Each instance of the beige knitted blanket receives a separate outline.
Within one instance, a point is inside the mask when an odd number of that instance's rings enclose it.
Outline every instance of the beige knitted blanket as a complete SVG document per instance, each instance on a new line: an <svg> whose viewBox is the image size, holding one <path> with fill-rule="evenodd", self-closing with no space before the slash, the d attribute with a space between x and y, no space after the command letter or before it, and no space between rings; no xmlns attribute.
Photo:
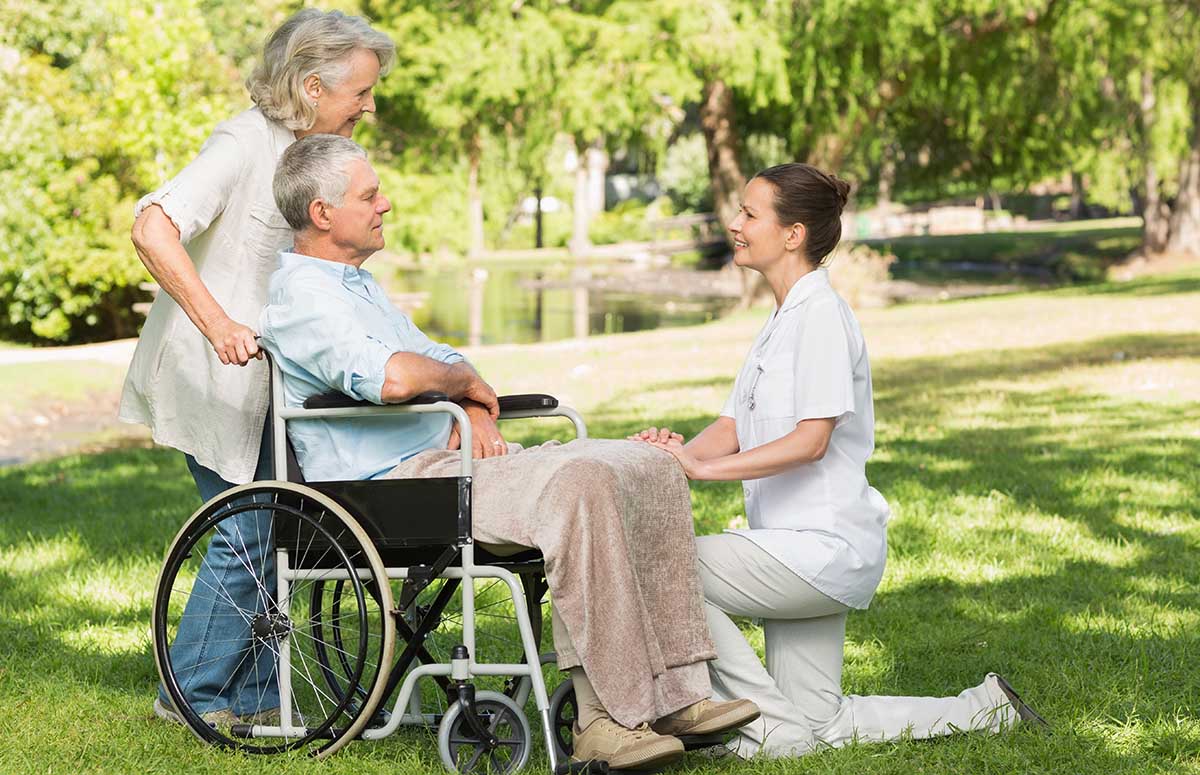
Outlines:
<svg viewBox="0 0 1200 775"><path fill-rule="evenodd" d="M706 669L672 670L716 657L706 624L697 565L688 483L676 461L667 453L643 443L620 440L578 440L563 444L551 442L500 457L474 461L472 531L477 543L540 548L545 560L545 570L555 608L569 635L569 643L556 642L560 669L582 665L602 703L615 720L630 728L710 696ZM460 453L429 449L388 473L388 479L458 475Z"/></svg>

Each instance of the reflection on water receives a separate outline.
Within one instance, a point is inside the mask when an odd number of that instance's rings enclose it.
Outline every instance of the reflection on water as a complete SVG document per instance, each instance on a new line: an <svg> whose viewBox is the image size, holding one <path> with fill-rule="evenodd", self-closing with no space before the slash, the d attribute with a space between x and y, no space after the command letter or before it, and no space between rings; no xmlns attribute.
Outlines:
<svg viewBox="0 0 1200 775"><path fill-rule="evenodd" d="M686 299L660 295L623 293L590 289L578 282L572 283L573 272L570 264L496 263L461 264L425 269L401 269L384 281L395 302L413 317L414 322L432 338L455 345L541 342L596 334L615 333L703 323L716 318L731 305L730 299ZM592 265L589 273L598 276L615 269Z"/></svg>

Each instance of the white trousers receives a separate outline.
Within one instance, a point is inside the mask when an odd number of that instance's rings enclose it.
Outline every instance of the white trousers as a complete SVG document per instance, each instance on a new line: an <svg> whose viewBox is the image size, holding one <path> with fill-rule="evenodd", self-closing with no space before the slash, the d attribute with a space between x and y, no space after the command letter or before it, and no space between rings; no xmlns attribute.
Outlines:
<svg viewBox="0 0 1200 775"><path fill-rule="evenodd" d="M759 704L762 716L741 729L729 746L745 759L760 754L770 757L801 755L823 746L837 747L852 741L883 741L904 738L925 738L972 730L997 731L1014 723L1017 714L991 674L981 684L950 698L845 696L840 692L847 607L819 592L753 542L734 533L698 537L699 571L704 589L708 622L719 658L709 663L715 699L749 698ZM762 618L765 638L765 667L729 615Z"/></svg>

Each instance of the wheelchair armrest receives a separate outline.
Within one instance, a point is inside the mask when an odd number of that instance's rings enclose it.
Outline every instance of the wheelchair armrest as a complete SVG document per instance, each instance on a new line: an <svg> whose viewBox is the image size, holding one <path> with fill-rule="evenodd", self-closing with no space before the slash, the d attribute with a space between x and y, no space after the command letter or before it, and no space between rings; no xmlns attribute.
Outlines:
<svg viewBox="0 0 1200 775"><path fill-rule="evenodd" d="M543 394L516 394L512 395L500 396L498 400L501 419L506 412L513 412L552 409L559 407L559 400L551 395Z"/></svg>
<svg viewBox="0 0 1200 775"><path fill-rule="evenodd" d="M306 409L344 408L355 407L372 407L377 406L371 402L355 400L338 391L330 391L325 393L309 397L302 406ZM447 394L439 392L428 392L419 394L408 400L397 405L407 405L430 404L448 400Z"/></svg>

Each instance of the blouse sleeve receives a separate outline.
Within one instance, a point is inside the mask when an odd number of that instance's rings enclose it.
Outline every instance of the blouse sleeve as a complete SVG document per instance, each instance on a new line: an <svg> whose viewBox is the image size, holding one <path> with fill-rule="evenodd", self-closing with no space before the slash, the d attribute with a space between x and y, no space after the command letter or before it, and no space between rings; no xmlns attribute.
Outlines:
<svg viewBox="0 0 1200 775"><path fill-rule="evenodd" d="M854 401L852 340L846 323L836 300L818 301L803 318L794 353L795 384L794 405L796 423L807 419L834 418L838 426L851 417L856 410Z"/></svg>
<svg viewBox="0 0 1200 775"><path fill-rule="evenodd" d="M735 418L737 387L736 381L719 415L725 417Z"/></svg>
<svg viewBox="0 0 1200 775"><path fill-rule="evenodd" d="M196 158L174 177L155 191L143 197L135 206L135 218L150 205L158 204L180 232L180 241L185 244L204 231L224 210L243 171L244 159L239 142L233 133L219 127L204 144Z"/></svg>

